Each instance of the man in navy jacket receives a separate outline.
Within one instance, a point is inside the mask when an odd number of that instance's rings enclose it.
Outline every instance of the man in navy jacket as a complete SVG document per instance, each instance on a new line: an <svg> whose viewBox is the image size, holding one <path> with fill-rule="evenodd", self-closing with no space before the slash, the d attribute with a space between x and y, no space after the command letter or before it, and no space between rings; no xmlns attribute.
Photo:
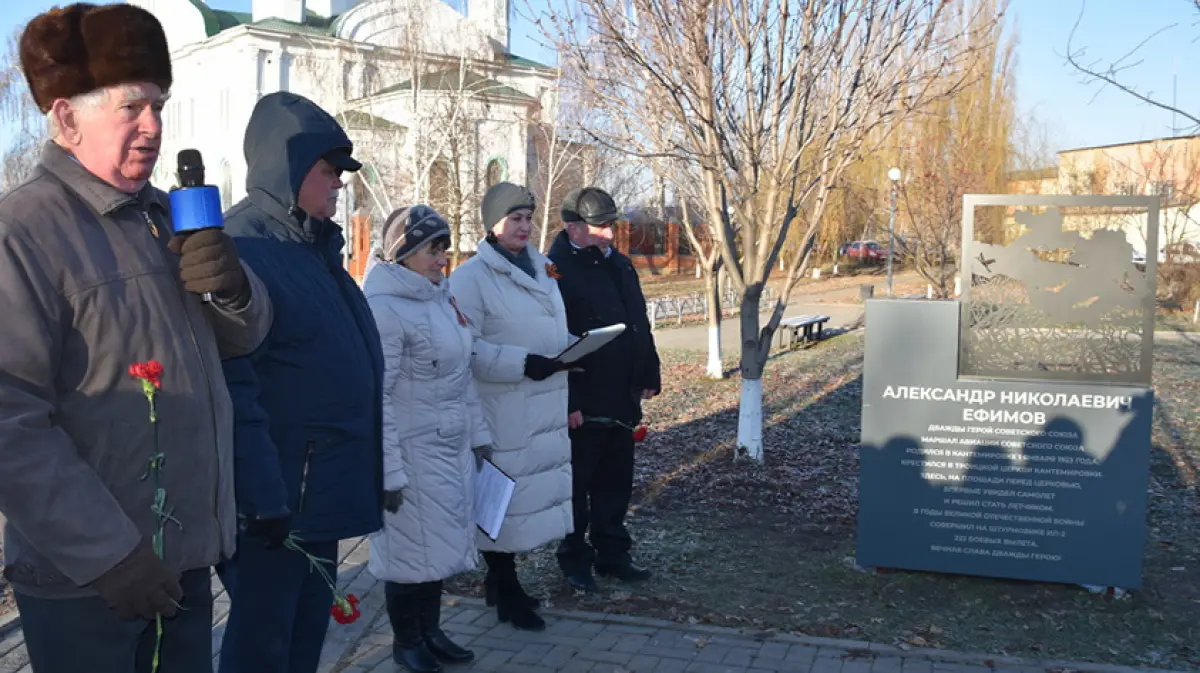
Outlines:
<svg viewBox="0 0 1200 673"><path fill-rule="evenodd" d="M592 572L630 582L649 579L650 571L635 564L631 556L632 540L624 523L632 495L634 471L634 428L642 419L642 402L659 394L661 387L660 363L647 315L645 299L632 261L612 246L612 226L620 217L613 197L599 188L591 187L570 191L560 208L565 227L552 244L549 255L561 275L559 286L564 301L569 332L578 334L622 322L627 328L617 339L580 361L582 371L569 374L569 424L571 428L574 530L560 543L557 558L568 583L575 589L594 591L598 589Z"/></svg>
<svg viewBox="0 0 1200 673"><path fill-rule="evenodd" d="M315 673L332 606L332 593L320 574L312 571L306 556L283 545L293 532L308 553L332 561L325 569L335 574L338 540L369 534L382 526L381 386L383 362L379 335L364 295L342 265L342 229L332 221L343 171L357 171L362 165L351 157L352 143L334 118L308 99L285 91L264 96L253 110L243 147L248 165L248 196L225 215L226 231L235 241L240 255L266 285L275 308L273 328L255 353L223 363L235 410L235 474L237 506L243 525L235 556L218 570L232 601L219 664L222 673Z"/></svg>

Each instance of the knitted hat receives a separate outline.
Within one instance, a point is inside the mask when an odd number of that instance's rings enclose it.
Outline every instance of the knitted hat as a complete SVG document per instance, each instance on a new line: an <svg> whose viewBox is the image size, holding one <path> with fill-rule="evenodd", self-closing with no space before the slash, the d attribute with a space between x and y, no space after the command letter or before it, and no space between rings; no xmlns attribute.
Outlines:
<svg viewBox="0 0 1200 673"><path fill-rule="evenodd" d="M482 222L488 230L517 210L525 209L534 210L536 206L536 200L534 196L527 188L507 182L500 182L488 189L483 198L481 205Z"/></svg>
<svg viewBox="0 0 1200 673"><path fill-rule="evenodd" d="M114 85L142 82L153 83L166 92L173 85L171 59L165 34L159 21L148 11L128 4L100 5L78 3L63 7L56 7L33 18L24 29L19 46L20 61L34 101L43 113L48 112L55 99L68 99Z"/></svg>
<svg viewBox="0 0 1200 673"><path fill-rule="evenodd" d="M398 263L411 255L424 246L438 240L450 238L450 228L442 216L428 206L420 204L394 211L387 219L382 227L380 248L376 252L376 256L384 262Z"/></svg>

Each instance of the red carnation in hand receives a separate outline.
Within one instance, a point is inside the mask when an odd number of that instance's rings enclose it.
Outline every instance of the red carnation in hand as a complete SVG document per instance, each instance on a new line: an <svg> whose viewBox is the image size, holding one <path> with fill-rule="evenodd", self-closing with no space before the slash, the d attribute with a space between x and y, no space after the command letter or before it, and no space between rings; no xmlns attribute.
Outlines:
<svg viewBox="0 0 1200 673"><path fill-rule="evenodd" d="M339 624L349 624L355 622L361 615L359 607L359 598L353 594L347 594L344 598L336 595L334 604L331 608L331 614L334 620Z"/></svg>
<svg viewBox="0 0 1200 673"><path fill-rule="evenodd" d="M648 434L648 430L646 426L639 426L633 431L632 436L635 443L639 443L643 442L646 438Z"/></svg>
<svg viewBox="0 0 1200 673"><path fill-rule="evenodd" d="M159 389L161 388L161 378L164 372L162 364L156 360L136 363L130 365L128 372L131 377L147 382Z"/></svg>

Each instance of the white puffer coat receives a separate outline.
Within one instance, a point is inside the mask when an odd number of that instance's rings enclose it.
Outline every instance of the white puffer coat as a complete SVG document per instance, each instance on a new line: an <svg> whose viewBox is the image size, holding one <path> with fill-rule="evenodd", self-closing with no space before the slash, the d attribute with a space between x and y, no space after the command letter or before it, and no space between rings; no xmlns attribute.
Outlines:
<svg viewBox="0 0 1200 673"><path fill-rule="evenodd" d="M404 501L397 513L385 513L384 528L370 537L369 571L381 580L405 583L437 581L476 567L475 527L473 514L472 483L475 465L472 447L492 444L472 378L472 334L453 306L446 282L436 286L424 277L398 264L377 263L368 270L363 287L380 333L385 361L383 393L384 490L403 489Z"/></svg>
<svg viewBox="0 0 1200 673"><path fill-rule="evenodd" d="M573 531L571 453L567 426L568 378L564 371L539 382L524 377L524 357L531 352L549 357L559 354L570 343L564 306L556 280L547 275L550 260L529 246L537 279L531 278L484 241L479 244L477 254L451 275L452 290L459 307L472 323L476 352L474 367L476 384L494 442L494 463L516 481L515 493L497 542L479 533L479 548L488 551L527 552Z"/></svg>

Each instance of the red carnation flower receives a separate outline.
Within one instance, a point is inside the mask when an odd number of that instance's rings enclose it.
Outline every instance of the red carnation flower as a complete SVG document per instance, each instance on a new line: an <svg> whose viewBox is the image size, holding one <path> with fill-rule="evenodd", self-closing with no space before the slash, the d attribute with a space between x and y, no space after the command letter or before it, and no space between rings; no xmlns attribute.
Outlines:
<svg viewBox="0 0 1200 673"><path fill-rule="evenodd" d="M359 607L359 598L353 594L347 594L344 598L336 595L334 604L331 608L331 615L336 622L343 625L352 623L362 616Z"/></svg>
<svg viewBox="0 0 1200 673"><path fill-rule="evenodd" d="M639 426L632 432L633 440L637 443L643 442L646 438L648 434L648 430L646 426Z"/></svg>
<svg viewBox="0 0 1200 673"><path fill-rule="evenodd" d="M128 372L131 377L148 382L156 388L161 388L161 380L164 370L162 364L156 360L136 363L130 365Z"/></svg>

